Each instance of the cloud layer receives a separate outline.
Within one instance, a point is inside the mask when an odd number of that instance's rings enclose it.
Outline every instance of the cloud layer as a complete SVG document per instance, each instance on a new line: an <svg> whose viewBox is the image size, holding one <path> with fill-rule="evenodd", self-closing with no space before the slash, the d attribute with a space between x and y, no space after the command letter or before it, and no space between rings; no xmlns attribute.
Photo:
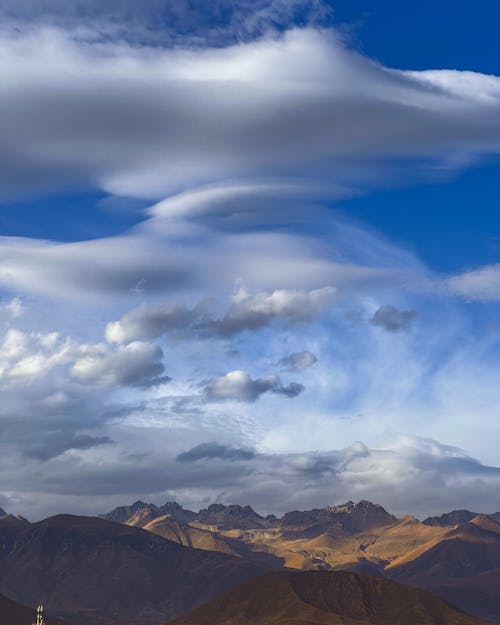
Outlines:
<svg viewBox="0 0 500 625"><path fill-rule="evenodd" d="M151 206L137 217L137 225L103 239L80 235L63 243L55 237L0 237L0 503L11 510L35 516L59 510L96 513L132 498L175 499L198 508L214 500L251 504L268 513L370 497L398 513L432 514L456 506L485 510L500 487L499 469L489 465L496 456L498 389L498 332L485 337L464 311L462 299L496 301L499 297L497 264L450 276L435 275L416 255L334 210L334 203L395 179L408 181L459 167L500 150L500 78L463 71L404 72L385 67L349 49L337 32L304 28L277 33L299 9L308 24L323 12L319 1L238 3L217 29L211 22L214 12L226 13L226 0L213 3L210 16L199 2L188 15L186 3L112 1L105 10L94 4L45 1L34 19L27 2L3 2L10 20L0 31L0 155L0 200L79 190L107 195L116 204L134 197ZM145 40L151 16L165 13L176 18L185 45L175 46L175 34L154 32ZM420 435L389 441L398 430ZM269 20L280 14L274 34L268 33ZM125 15L137 26L131 33Z"/></svg>

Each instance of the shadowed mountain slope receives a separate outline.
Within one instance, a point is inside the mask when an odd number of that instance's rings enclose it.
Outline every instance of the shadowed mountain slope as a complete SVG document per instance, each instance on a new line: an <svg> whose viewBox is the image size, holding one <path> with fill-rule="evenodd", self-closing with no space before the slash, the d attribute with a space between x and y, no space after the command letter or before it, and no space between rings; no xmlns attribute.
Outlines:
<svg viewBox="0 0 500 625"><path fill-rule="evenodd" d="M260 566L224 554L188 549L144 530L95 518L61 515L33 524L0 523L0 592L22 603L33 605L42 600L50 612L79 625L89 623L93 625L116 623L161 623L217 596L245 580L265 571Z"/></svg>
<svg viewBox="0 0 500 625"><path fill-rule="evenodd" d="M273 573L246 583L221 598L193 611L169 625L353 625L485 625L485 622L460 612L439 599L425 592L372 576L343 572L329 572L311 571L302 573Z"/></svg>
<svg viewBox="0 0 500 625"><path fill-rule="evenodd" d="M30 625L35 619L35 609L21 605L1 595L0 596L0 623L3 625ZM46 615L45 618L46 625L63 625L62 621L58 620Z"/></svg>

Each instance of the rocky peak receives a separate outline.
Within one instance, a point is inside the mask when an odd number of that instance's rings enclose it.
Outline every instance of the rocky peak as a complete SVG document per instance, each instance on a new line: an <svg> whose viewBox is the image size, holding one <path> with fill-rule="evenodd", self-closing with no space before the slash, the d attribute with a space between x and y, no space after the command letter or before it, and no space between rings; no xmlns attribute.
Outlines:
<svg viewBox="0 0 500 625"><path fill-rule="evenodd" d="M0 518L6 516L7 516L7 512L5 512L1 507L0 510Z"/></svg>
<svg viewBox="0 0 500 625"><path fill-rule="evenodd" d="M149 518L153 518L150 516L153 512L153 516L158 514L158 508L153 504L146 503L139 500L129 506L118 507L106 514L100 515L100 518L119 523L128 523L134 520L134 517L146 518L149 514Z"/></svg>
<svg viewBox="0 0 500 625"><path fill-rule="evenodd" d="M281 520L281 525L286 528L305 529L317 526L319 531L340 530L351 532L363 531L371 528L389 524L395 522L396 518L390 514L381 506L368 501L363 500L356 504L351 501L341 505L303 511L295 511L285 514Z"/></svg>
<svg viewBox="0 0 500 625"><path fill-rule="evenodd" d="M167 502L158 509L158 516L163 516L167 515L171 518L181 523L188 523L197 520L198 515L194 512L190 510L184 509L181 505L176 502Z"/></svg>
<svg viewBox="0 0 500 625"><path fill-rule="evenodd" d="M461 525L469 522L477 516L477 513L466 510L456 510L437 517L431 517L424 520L423 524L431 526L438 526L443 527Z"/></svg>
<svg viewBox="0 0 500 625"><path fill-rule="evenodd" d="M206 509L201 510L198 514L198 522L208 525L216 525L228 529L245 529L260 528L268 526L272 521L263 517L254 511L250 506L230 505L226 506L222 504L212 504Z"/></svg>

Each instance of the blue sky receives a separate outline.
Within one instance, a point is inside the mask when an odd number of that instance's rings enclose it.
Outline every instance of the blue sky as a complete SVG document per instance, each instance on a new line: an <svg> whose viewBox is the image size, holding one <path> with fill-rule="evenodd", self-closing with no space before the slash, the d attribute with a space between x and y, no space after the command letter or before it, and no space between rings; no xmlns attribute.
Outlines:
<svg viewBox="0 0 500 625"><path fill-rule="evenodd" d="M500 459L498 455L500 250L500 52L495 30L499 9L491 2L475 3L474 13L450 3L353 2L220 0L212 4L154 0L143 3L45 0L39 3L2 1L0 5L0 71L4 88L0 134L0 385L4 401L0 413L0 506L35 518L61 510L93 514L135 498L174 499L195 508L214 501L249 503L266 513L368 497L399 513L432 514L457 506L486 511L500 491Z"/></svg>

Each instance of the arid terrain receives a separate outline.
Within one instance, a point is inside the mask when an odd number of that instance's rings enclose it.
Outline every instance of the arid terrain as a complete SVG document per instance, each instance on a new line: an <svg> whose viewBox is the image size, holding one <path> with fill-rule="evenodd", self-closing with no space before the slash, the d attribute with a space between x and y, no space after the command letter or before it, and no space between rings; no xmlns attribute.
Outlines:
<svg viewBox="0 0 500 625"><path fill-rule="evenodd" d="M295 623L377 625L478 624L460 611L500 624L500 597L497 591L500 578L500 526L497 513L487 515L461 511L422 521L410 516L398 519L378 505L365 501L305 511L292 511L280 517L259 515L251 507L214 505L195 514L172 502L159 507L141 502L114 510L101 518L60 515L35 523L8 514L0 518L0 593L19 603L32 607L42 600L49 612L74 625L161 625L177 618L179 624L187 623L184 615L195 609L189 618L194 625L234 625L279 623L295 615ZM458 609L447 608L438 597Z"/></svg>

